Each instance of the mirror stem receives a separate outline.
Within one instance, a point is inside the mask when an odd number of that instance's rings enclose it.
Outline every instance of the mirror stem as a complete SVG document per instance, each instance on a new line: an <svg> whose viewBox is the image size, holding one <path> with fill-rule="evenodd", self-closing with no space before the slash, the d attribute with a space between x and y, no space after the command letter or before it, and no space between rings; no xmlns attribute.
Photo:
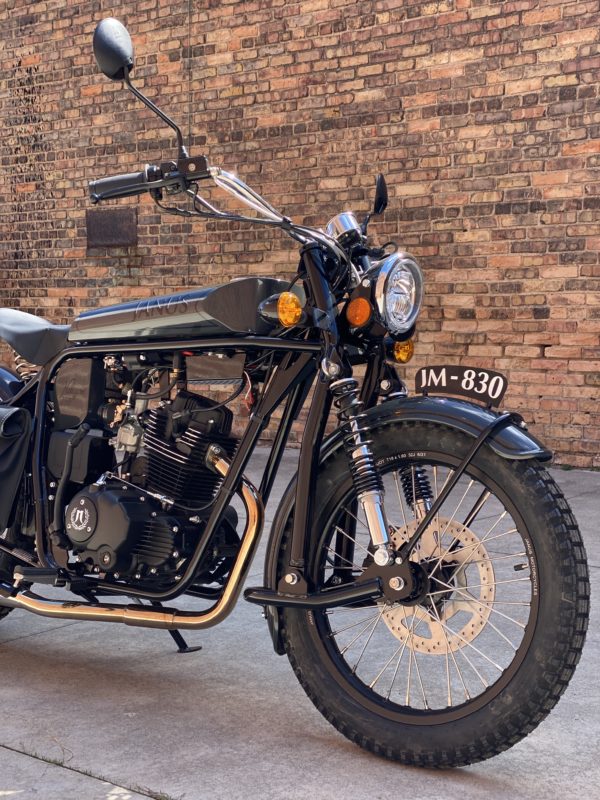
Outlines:
<svg viewBox="0 0 600 800"><path fill-rule="evenodd" d="M150 100L137 89L130 81L129 75L125 70L124 82L128 89L151 110L155 113L170 127L175 131L177 138L179 153L179 158L188 158L188 152L183 142L183 137L180 129L172 119L171 119L163 112Z"/></svg>

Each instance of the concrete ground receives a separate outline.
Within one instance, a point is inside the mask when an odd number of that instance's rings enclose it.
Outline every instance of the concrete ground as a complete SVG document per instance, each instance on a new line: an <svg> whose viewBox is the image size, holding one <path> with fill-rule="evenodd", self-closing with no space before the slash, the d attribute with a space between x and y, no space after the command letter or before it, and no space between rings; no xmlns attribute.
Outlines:
<svg viewBox="0 0 600 800"><path fill-rule="evenodd" d="M141 798L212 800L295 800L421 798L553 798L598 797L600 782L600 617L595 606L584 654L571 685L549 718L520 744L490 761L455 771L434 771L408 768L379 759L351 744L326 723L303 693L285 657L275 655L259 608L241 601L229 619L214 629L187 635L191 643L201 643L204 649L192 655L177 654L167 633L114 625L48 620L15 610L0 625L0 798L55 800L137 800ZM600 538L596 524L600 515L600 473L553 470L574 509L586 541L594 591L600 584ZM293 466L293 455L288 454L267 515L269 520ZM261 583L260 554L252 569L249 583ZM253 476L264 461L264 453L257 454Z"/></svg>

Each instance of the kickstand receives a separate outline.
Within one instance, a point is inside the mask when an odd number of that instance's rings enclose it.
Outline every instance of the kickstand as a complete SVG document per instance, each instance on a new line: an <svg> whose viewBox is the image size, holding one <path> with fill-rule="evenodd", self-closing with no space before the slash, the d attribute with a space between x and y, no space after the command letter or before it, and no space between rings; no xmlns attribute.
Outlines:
<svg viewBox="0 0 600 800"><path fill-rule="evenodd" d="M190 653L198 651L202 649L201 645L190 647L187 643L185 639L182 635L178 630L168 630L169 633L177 645L179 653Z"/></svg>
<svg viewBox="0 0 600 800"><path fill-rule="evenodd" d="M201 645L190 647L181 633L177 630L168 630L168 632L176 644L179 653L190 653L198 651L202 649ZM162 604L156 601L152 601L151 604L153 607L162 608Z"/></svg>

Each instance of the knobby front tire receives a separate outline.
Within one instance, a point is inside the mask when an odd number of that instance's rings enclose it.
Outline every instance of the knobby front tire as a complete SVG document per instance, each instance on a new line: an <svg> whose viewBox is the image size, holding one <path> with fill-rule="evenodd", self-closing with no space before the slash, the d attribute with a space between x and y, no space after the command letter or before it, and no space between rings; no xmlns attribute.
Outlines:
<svg viewBox="0 0 600 800"><path fill-rule="evenodd" d="M297 677L315 706L341 733L365 749L402 763L430 767L458 767L492 757L521 740L543 720L564 692L580 657L588 621L589 584L585 553L578 526L558 486L538 461L506 461L485 446L477 455L425 533L414 556L430 576L427 594L420 603L410 606L372 602L327 610L284 609L283 634L286 650ZM386 510L393 540L399 545L413 533L424 508L419 496L426 477L434 499L473 442L461 433L429 423L398 423L373 431L373 450L384 479ZM371 562L372 552L364 518L356 503L345 454L340 451L323 464L318 483L309 572L315 588L354 582ZM278 561L283 572L290 525Z"/></svg>

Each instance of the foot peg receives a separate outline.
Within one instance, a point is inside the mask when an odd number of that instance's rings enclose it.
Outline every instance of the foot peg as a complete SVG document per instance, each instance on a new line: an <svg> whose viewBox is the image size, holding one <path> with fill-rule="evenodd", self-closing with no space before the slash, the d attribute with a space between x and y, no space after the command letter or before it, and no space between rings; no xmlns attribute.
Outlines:
<svg viewBox="0 0 600 800"><path fill-rule="evenodd" d="M50 568L39 568L23 565L19 565L14 568L13 575L15 581L30 583L39 583L54 586L61 587L65 586L67 581L58 570Z"/></svg>

